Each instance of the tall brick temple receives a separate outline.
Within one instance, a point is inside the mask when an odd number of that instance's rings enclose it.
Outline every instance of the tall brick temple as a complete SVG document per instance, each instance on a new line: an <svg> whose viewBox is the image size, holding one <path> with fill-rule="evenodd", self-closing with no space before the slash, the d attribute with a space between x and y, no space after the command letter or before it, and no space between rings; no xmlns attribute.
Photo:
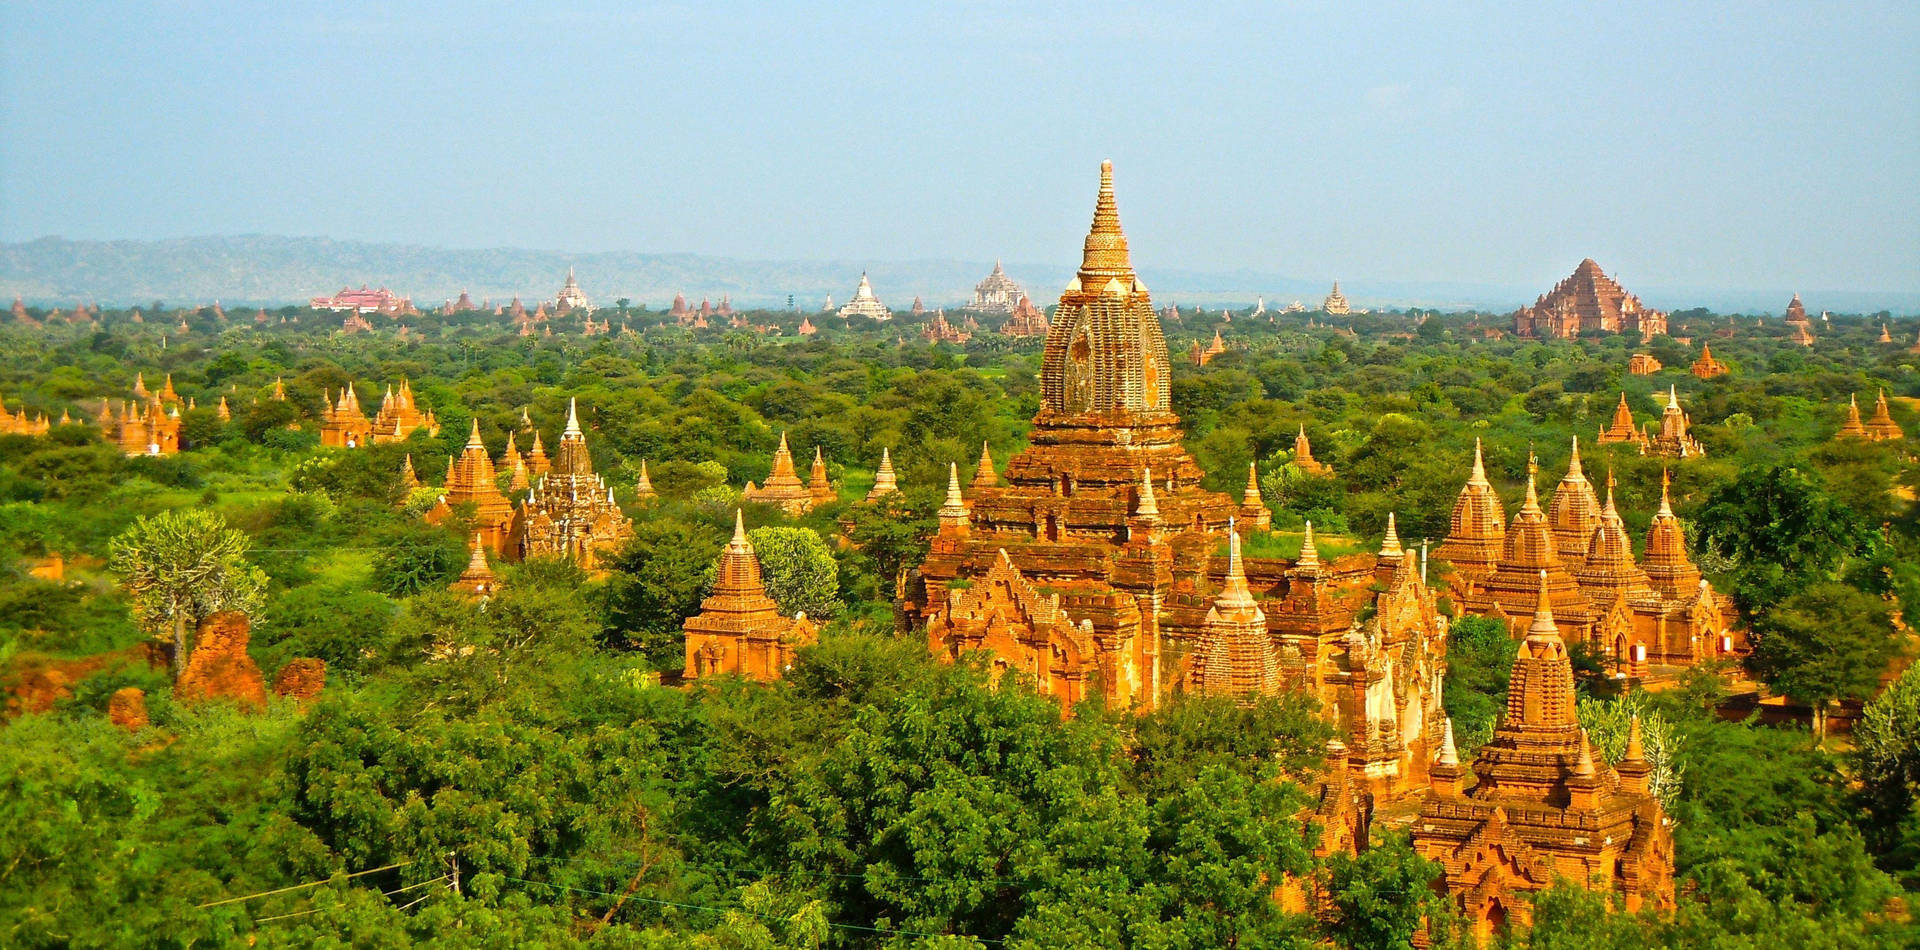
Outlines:
<svg viewBox="0 0 1920 950"><path fill-rule="evenodd" d="M1385 556L1359 555L1322 562L1309 535L1295 561L1240 557L1233 531L1259 527L1246 502L1199 486L1204 474L1182 444L1183 430L1169 403L1170 355L1149 292L1132 267L1114 196L1111 165L1103 162L1096 206L1078 271L1062 293L1043 347L1040 404L1025 451L1014 457L999 480L977 475L965 492L955 463L928 558L903 584L903 620L925 630L931 652L947 660L984 652L995 674L1022 674L1064 705L1091 698L1119 707L1152 707L1175 692L1218 692L1244 702L1259 694L1296 690L1314 695L1347 734L1352 771L1387 792L1421 783L1439 737L1439 687L1446 627L1408 554L1392 539Z"/></svg>

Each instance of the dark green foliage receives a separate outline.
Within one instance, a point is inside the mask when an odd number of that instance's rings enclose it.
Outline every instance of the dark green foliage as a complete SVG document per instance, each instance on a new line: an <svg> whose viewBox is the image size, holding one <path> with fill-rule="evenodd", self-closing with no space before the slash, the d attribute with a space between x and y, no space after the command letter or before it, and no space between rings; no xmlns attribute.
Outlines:
<svg viewBox="0 0 1920 950"><path fill-rule="evenodd" d="M1757 618L1753 628L1757 641L1750 663L1775 689L1805 703L1818 704L1835 699L1866 698L1877 688L1879 677L1895 649L1894 632L1885 600L1838 582L1821 582L1792 595Z"/></svg>
<svg viewBox="0 0 1920 950"><path fill-rule="evenodd" d="M1442 703L1453 722L1457 745L1463 757L1487 741L1504 710L1509 679L1519 645L1502 622L1484 617L1462 616L1454 619L1449 633L1448 666Z"/></svg>
<svg viewBox="0 0 1920 950"><path fill-rule="evenodd" d="M1323 934L1337 946L1357 950L1384 950L1410 946L1415 933L1428 924L1437 935L1447 933L1451 903L1433 887L1442 869L1414 853L1406 836L1396 835L1355 857L1336 855L1328 862L1327 892L1334 911L1322 927Z"/></svg>
<svg viewBox="0 0 1920 950"><path fill-rule="evenodd" d="M606 589L608 630L661 668L678 669L684 661L680 629L685 620L697 612L726 536L712 525L677 518L659 517L636 524L634 537L608 561L612 574Z"/></svg>
<svg viewBox="0 0 1920 950"><path fill-rule="evenodd" d="M460 573L469 559L469 548L447 531L425 525L408 523L392 527L378 539L372 577L376 589L392 596L406 596L447 587Z"/></svg>

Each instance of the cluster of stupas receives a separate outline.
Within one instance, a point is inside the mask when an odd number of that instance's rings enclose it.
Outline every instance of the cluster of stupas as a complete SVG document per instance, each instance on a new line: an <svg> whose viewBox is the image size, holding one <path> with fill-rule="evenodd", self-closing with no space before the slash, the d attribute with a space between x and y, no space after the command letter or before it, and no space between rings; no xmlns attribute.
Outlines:
<svg viewBox="0 0 1920 950"><path fill-rule="evenodd" d="M956 345L964 343L971 339L972 334L969 330L950 324L945 317L944 310L936 311L934 318L921 330L920 335L923 341L931 343L947 343Z"/></svg>
<svg viewBox="0 0 1920 950"><path fill-rule="evenodd" d="M1706 449L1692 436L1690 418L1679 406L1676 387L1671 387L1657 431L1651 431L1643 424L1636 424L1624 390L1608 424L1599 429L1596 441L1601 444L1631 443L1637 446L1641 454L1676 459L1705 457Z"/></svg>
<svg viewBox="0 0 1920 950"><path fill-rule="evenodd" d="M1572 275L1538 298L1533 306L1521 308L1513 314L1514 333L1520 336L1544 338L1572 338L1583 334L1606 333L1637 333L1643 341L1668 331L1666 312L1644 307L1637 296L1628 293L1590 258L1582 261Z"/></svg>
<svg viewBox="0 0 1920 950"><path fill-rule="evenodd" d="M1000 261L996 260L992 273L975 285L973 296L968 309L984 312L1011 314L1022 300L1026 299L1026 293L1019 284L1006 275Z"/></svg>
<svg viewBox="0 0 1920 950"><path fill-rule="evenodd" d="M1904 437L1903 429L1892 419L1885 390L1881 389L1878 395L1872 417L1863 422L1855 397L1850 394L1846 419L1837 434L1838 438L1851 438L1872 441L1887 441L1898 440Z"/></svg>
<svg viewBox="0 0 1920 950"><path fill-rule="evenodd" d="M1297 560L1243 557L1238 537L1246 530L1263 530L1271 519L1250 469L1246 493L1238 500L1200 488L1203 473L1182 445L1182 427L1169 406L1170 360L1147 288L1134 273L1115 204L1110 166L1103 165L1099 195L1081 266L1063 292L1042 352L1042 403L1024 450L999 473L985 452L970 484L953 464L929 555L905 580L904 620L925 629L930 651L943 659L986 650L996 671L1018 673L1065 707L1096 697L1110 706L1151 708L1177 692L1217 693L1244 700L1260 694L1302 690L1320 699L1345 736L1353 773L1380 791L1415 789L1438 746L1446 622L1420 577L1416 559L1390 534L1380 554L1321 560L1310 529Z"/></svg>
<svg viewBox="0 0 1920 950"><path fill-rule="evenodd" d="M4 399L0 399L0 435L14 435L35 436L48 434L52 424L44 412L30 417L25 407L8 414L5 406Z"/></svg>
<svg viewBox="0 0 1920 950"><path fill-rule="evenodd" d="M403 379L398 389L388 386L376 415L370 420L364 414L354 387L350 383L336 396L326 392L322 413L320 433L322 446L348 448L405 441L415 430L426 429L429 435L439 435L439 425L432 411L419 409L409 382Z"/></svg>
<svg viewBox="0 0 1920 950"><path fill-rule="evenodd" d="M1430 770L1430 790L1411 831L1414 850L1442 867L1444 888L1480 941L1530 922L1532 894L1563 880L1615 895L1625 911L1670 910L1674 904L1672 823L1651 787L1652 766L1645 754L1638 718L1632 721L1626 751L1609 767L1577 720L1574 675L1565 641L1543 577L1510 676L1506 708L1490 740L1463 770L1448 721L1439 755Z"/></svg>
<svg viewBox="0 0 1920 950"><path fill-rule="evenodd" d="M835 496L821 451L817 446L808 481L803 484L798 476L784 431L774 456L771 472L763 484L757 486L749 480L743 491L743 500L779 508L788 515L797 517L833 500Z"/></svg>
<svg viewBox="0 0 1920 950"><path fill-rule="evenodd" d="M1346 315L1352 312L1351 306L1347 299L1342 293L1337 279L1333 284L1332 289L1323 302L1321 310L1330 315Z"/></svg>
<svg viewBox="0 0 1920 950"><path fill-rule="evenodd" d="M631 524L615 500L612 488L594 471L574 401L570 400L566 425L553 458L547 457L538 432L534 433L532 450L523 456L515 446L512 434L498 466L488 455L476 418L467 444L459 456L450 460L439 502L425 514L427 522L439 524L453 518L462 506L471 506L474 543L501 556L513 558L560 557L591 571L599 567L605 555L631 535ZM652 495L643 466L637 497ZM410 457L402 473L403 486L413 474ZM504 493L498 480L503 470L510 482ZM516 506L506 492L525 493ZM532 424L523 412L523 424Z"/></svg>
<svg viewBox="0 0 1920 950"><path fill-rule="evenodd" d="M1568 470L1544 510L1535 489L1537 467L1530 458L1524 501L1509 523L1503 503L1488 480L1478 442L1471 472L1456 501L1445 541L1434 554L1453 568L1449 580L1452 599L1467 613L1499 619L1520 631L1541 596L1549 598L1561 632L1608 658L1621 674L1644 678L1654 666L1678 667L1746 653L1748 646L1746 631L1734 627L1732 605L1708 583L1688 557L1682 525L1672 510L1667 479L1663 474L1661 503L1647 530L1643 559L1636 561L1632 543L1615 503L1611 478L1603 506L1583 473L1576 439Z"/></svg>
<svg viewBox="0 0 1920 950"><path fill-rule="evenodd" d="M838 314L842 319L854 316L864 316L879 322L884 322L892 319L892 313L875 295L869 282L867 274L863 272L853 298L844 306L838 308Z"/></svg>
<svg viewBox="0 0 1920 950"><path fill-rule="evenodd" d="M669 315L677 325L695 329L704 329L710 327L710 320L731 318L736 315L728 297L723 296L717 307L704 297L697 308L690 307L684 294L676 294L669 310Z"/></svg>
<svg viewBox="0 0 1920 950"><path fill-rule="evenodd" d="M103 438L129 456L176 454L180 449L181 413L184 403L174 387L169 373L160 392L149 392L144 383L144 374L136 374L131 400L122 400L116 409L109 400L102 399L97 420Z"/></svg>
<svg viewBox="0 0 1920 950"><path fill-rule="evenodd" d="M1007 336L1020 337L1045 336L1050 328L1045 313L1033 304L1032 300L1023 294L1010 312L1009 318L1001 327L999 332Z"/></svg>

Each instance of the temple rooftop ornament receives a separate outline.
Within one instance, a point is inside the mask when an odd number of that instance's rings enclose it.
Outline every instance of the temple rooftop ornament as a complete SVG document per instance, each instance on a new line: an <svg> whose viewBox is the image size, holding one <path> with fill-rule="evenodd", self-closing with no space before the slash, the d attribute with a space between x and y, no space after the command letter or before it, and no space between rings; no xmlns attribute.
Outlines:
<svg viewBox="0 0 1920 950"><path fill-rule="evenodd" d="M873 503L888 494L899 492L896 476L890 457L890 448L883 448L883 456L875 473L873 485L865 500Z"/></svg>
<svg viewBox="0 0 1920 950"><path fill-rule="evenodd" d="M633 528L602 477L594 472L584 433L578 421L576 401L570 397L566 424L549 471L545 473L516 511L512 531L522 558L553 557L568 560L585 570L597 570L605 556L631 536Z"/></svg>
<svg viewBox="0 0 1920 950"><path fill-rule="evenodd" d="M1323 302L1321 310L1330 315L1347 315L1352 312L1350 303L1342 293L1338 281L1334 280L1332 289Z"/></svg>

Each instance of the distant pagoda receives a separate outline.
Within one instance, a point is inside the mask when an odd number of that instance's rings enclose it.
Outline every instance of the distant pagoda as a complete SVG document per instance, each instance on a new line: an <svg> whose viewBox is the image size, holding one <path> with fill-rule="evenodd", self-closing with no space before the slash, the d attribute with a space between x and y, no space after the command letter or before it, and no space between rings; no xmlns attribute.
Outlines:
<svg viewBox="0 0 1920 950"><path fill-rule="evenodd" d="M1351 313L1351 306L1347 299L1342 293L1337 279L1333 284L1332 289L1323 302L1321 310L1330 315L1346 315Z"/></svg>
<svg viewBox="0 0 1920 950"><path fill-rule="evenodd" d="M864 316L879 322L892 320L892 313L875 295L870 284L867 274L863 271L854 297L844 306L839 309L838 314L842 319L854 316Z"/></svg>
<svg viewBox="0 0 1920 950"><path fill-rule="evenodd" d="M1000 261L996 260L993 271L976 285L969 309L985 312L1004 313L1013 313L1021 300L1027 296L1021 286L1006 275Z"/></svg>
<svg viewBox="0 0 1920 950"><path fill-rule="evenodd" d="M1050 325L1043 311L1034 305L1030 297L1023 294L1011 311L1009 318L1000 329L1001 334L1017 337L1046 336Z"/></svg>
<svg viewBox="0 0 1920 950"><path fill-rule="evenodd" d="M786 434L782 432L774 457L771 471L764 484L757 486L749 481L743 493L743 499L748 502L778 507L791 516L797 517L810 511L820 503L820 499L800 480L795 467Z"/></svg>
<svg viewBox="0 0 1920 950"><path fill-rule="evenodd" d="M1589 258L1582 261L1573 274L1536 300L1534 305L1522 308L1513 314L1515 334L1523 337L1546 338L1571 338L1585 334L1608 333L1636 333L1644 341L1668 331L1667 313L1644 307L1640 300L1603 272L1597 263Z"/></svg>
<svg viewBox="0 0 1920 950"><path fill-rule="evenodd" d="M564 314L576 309L590 314L593 310L588 299L578 285L573 268L570 267L563 287L556 296L555 311Z"/></svg>

